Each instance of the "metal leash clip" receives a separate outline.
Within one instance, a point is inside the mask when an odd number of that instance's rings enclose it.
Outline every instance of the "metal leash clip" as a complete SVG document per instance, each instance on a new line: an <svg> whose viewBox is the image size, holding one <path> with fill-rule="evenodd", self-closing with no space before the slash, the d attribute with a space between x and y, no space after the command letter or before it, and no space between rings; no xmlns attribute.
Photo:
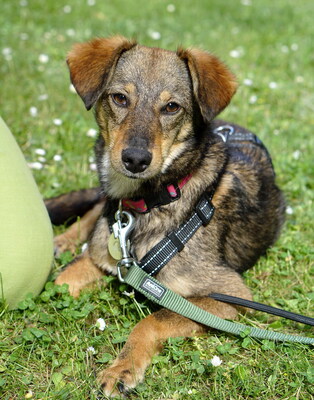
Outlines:
<svg viewBox="0 0 314 400"><path fill-rule="evenodd" d="M119 208L115 215L116 222L112 226L114 237L118 239L121 250L121 259L117 263L117 271L118 277L121 282L124 282L121 271L122 267L128 268L134 263L134 259L130 256L129 247L130 247L128 242L130 235L134 228L135 223L135 219L132 214L126 211L122 211L120 207Z"/></svg>

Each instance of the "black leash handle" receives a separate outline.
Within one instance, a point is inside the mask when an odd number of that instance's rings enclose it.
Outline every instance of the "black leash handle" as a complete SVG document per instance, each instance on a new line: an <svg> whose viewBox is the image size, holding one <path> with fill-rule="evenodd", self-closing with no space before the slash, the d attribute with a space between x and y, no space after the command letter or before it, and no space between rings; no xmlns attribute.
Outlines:
<svg viewBox="0 0 314 400"><path fill-rule="evenodd" d="M217 293L211 293L208 297L212 298L218 301L237 305L242 306L264 312L281 317L295 321L301 323L312 326L314 326L314 318L309 317L287 311L267 305L262 304L257 302L251 301L233 296Z"/></svg>

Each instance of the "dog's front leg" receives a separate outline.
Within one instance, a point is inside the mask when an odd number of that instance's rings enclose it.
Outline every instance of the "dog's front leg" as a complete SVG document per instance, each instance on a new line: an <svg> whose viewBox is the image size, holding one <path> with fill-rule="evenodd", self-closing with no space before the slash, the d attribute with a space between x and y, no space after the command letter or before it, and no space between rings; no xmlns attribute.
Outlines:
<svg viewBox="0 0 314 400"><path fill-rule="evenodd" d="M161 351L163 342L168 338L183 336L185 337L199 335L206 331L205 327L171 311L163 309L150 315L138 323L133 330L120 354L110 367L100 373L98 378L104 394L108 396L114 397L118 395L125 394L131 389L135 387L137 383L143 380L145 370L150 363L153 356ZM193 298L192 302L202 308L222 318L232 319L236 317L237 311L233 306L221 303L208 298Z"/></svg>
<svg viewBox="0 0 314 400"><path fill-rule="evenodd" d="M54 238L54 247L55 257L66 251L70 251L73 255L74 254L78 245L82 243L88 239L100 215L104 205L104 200L98 203L90 210L78 221L73 224L63 233L59 235Z"/></svg>
<svg viewBox="0 0 314 400"><path fill-rule="evenodd" d="M82 289L90 285L101 278L106 272L112 273L116 273L116 262L109 254L107 245L108 238L110 233L108 228L107 219L100 217L97 222L88 244L88 248L82 254L78 256L69 264L65 268L56 279L55 283L61 285L66 282L69 286L69 291L74 297L78 297Z"/></svg>
<svg viewBox="0 0 314 400"><path fill-rule="evenodd" d="M85 252L75 258L60 274L57 278L55 282L57 285L61 285L65 283L69 285L69 293L75 297L78 297L82 289L90 285L101 278L105 273L95 265L89 255L89 251L87 249Z"/></svg>

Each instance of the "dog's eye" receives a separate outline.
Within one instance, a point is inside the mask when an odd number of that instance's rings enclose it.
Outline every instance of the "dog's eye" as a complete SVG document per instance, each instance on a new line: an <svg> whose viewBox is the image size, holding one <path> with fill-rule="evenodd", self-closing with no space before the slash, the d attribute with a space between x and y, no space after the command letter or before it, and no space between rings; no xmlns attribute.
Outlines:
<svg viewBox="0 0 314 400"><path fill-rule="evenodd" d="M126 107L127 105L127 100L126 96L120 93L116 93L111 95L113 102L119 106Z"/></svg>
<svg viewBox="0 0 314 400"><path fill-rule="evenodd" d="M173 102L169 102L164 108L164 110L166 113L173 114L177 112L178 112L181 107L177 103Z"/></svg>

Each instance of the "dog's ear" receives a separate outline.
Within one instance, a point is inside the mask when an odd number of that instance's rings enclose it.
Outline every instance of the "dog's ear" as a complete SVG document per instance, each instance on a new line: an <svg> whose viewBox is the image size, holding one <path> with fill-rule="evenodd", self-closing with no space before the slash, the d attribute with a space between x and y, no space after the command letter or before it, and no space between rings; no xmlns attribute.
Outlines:
<svg viewBox="0 0 314 400"><path fill-rule="evenodd" d="M206 122L210 121L228 105L237 88L235 77L221 61L216 57L204 51L193 49L183 50L185 49L178 49L177 54L180 58L186 62L190 72L192 81L194 94L200 107L203 118Z"/></svg>
<svg viewBox="0 0 314 400"><path fill-rule="evenodd" d="M130 41L121 36L115 36L110 38L103 38L95 39L89 42L76 44L68 54L67 61L70 72L71 81L83 101L88 111L95 103L102 93L107 81L121 54L136 45L136 41Z"/></svg>

